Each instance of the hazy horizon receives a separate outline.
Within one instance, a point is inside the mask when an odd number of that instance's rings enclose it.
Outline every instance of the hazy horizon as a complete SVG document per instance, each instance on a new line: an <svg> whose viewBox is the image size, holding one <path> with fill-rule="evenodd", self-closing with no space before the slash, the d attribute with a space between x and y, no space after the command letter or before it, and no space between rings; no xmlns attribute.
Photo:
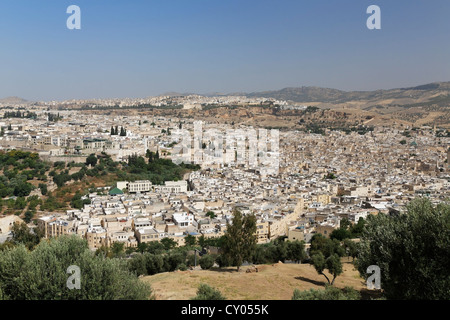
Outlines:
<svg viewBox="0 0 450 320"><path fill-rule="evenodd" d="M311 85L311 86L286 87L269 90L262 91L262 90L251 92L207 92L202 93L200 92L179 92L171 91L163 92L159 94L143 96L125 96L121 97L117 96L105 97L79 98L56 99L38 100L31 99L27 99L21 96L8 96L0 97L0 100L12 98L17 98L25 100L28 102L39 102L58 101L81 100L88 100L129 99L144 99L149 97L153 97L162 96L170 94L179 94L184 95L189 94L205 96L208 96L216 94L219 95L229 95L243 93L247 94L260 93L272 91L277 91L289 88L314 87L318 87L326 89L334 89L346 92L362 92L367 91L388 90L401 89L413 87L435 83L441 83L450 82L450 81L434 81L429 83L420 83L415 85L407 86L400 86L389 88L381 88L370 90L344 90L337 88L323 87Z"/></svg>
<svg viewBox="0 0 450 320"><path fill-rule="evenodd" d="M171 92L206 94L217 92L225 94L240 92L250 93L277 90L289 87L313 86L348 91L369 91L411 87L434 82L444 82L450 80L450 45L447 40L450 29L447 14L450 10L450 2L443 0L437 0L430 3L419 0L391 2L386 0L368 1L343 0L338 2L321 0L310 2L294 0L273 1L269 0L220 1L216 0L128 1L109 1L65 0L59 1L5 0L0 3L0 39L2 46L0 53L0 98L16 96L31 101L128 98L143 98ZM369 30L366 26L367 6L377 4L381 9L381 30ZM71 4L81 7L81 30L70 30L66 28L67 9Z"/></svg>

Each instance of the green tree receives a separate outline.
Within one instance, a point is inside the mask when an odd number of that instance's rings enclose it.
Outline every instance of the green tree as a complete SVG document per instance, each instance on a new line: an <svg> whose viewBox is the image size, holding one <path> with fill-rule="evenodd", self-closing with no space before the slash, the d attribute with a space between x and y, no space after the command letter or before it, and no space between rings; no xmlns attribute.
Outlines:
<svg viewBox="0 0 450 320"><path fill-rule="evenodd" d="M358 253L358 248L356 243L350 239L345 239L343 242L344 247L347 254L347 257L352 257L353 261L353 263Z"/></svg>
<svg viewBox="0 0 450 320"><path fill-rule="evenodd" d="M25 213L24 220L26 223L30 223L32 219L33 218L35 213L33 211L29 210L28 209Z"/></svg>
<svg viewBox="0 0 450 320"><path fill-rule="evenodd" d="M207 270L212 268L215 262L215 261L214 257L208 254L204 254L199 260L199 263L202 269Z"/></svg>
<svg viewBox="0 0 450 320"><path fill-rule="evenodd" d="M257 240L256 233L256 217L253 215L249 215L243 216L239 210L234 210L234 215L231 224L227 223L227 229L224 236L224 241L221 250L225 260L230 261L233 266L236 266L238 271L243 262L247 260L250 260L255 249Z"/></svg>
<svg viewBox="0 0 450 320"><path fill-rule="evenodd" d="M208 211L206 214L206 216L212 219L216 218L216 216L214 212L212 211Z"/></svg>
<svg viewBox="0 0 450 320"><path fill-rule="evenodd" d="M396 216L390 216L382 214L368 216L366 225L362 235L356 264L361 275L365 278L371 275L366 273L367 269L371 264L380 267L381 277L381 286L388 299L439 300L437 299L450 300L450 204L444 203L433 205L427 198L419 198L410 202L407 206L407 213Z"/></svg>
<svg viewBox="0 0 450 320"><path fill-rule="evenodd" d="M197 291L197 295L193 298L190 300L226 300L226 297L223 296L220 291L206 284L200 284Z"/></svg>
<svg viewBox="0 0 450 320"><path fill-rule="evenodd" d="M151 288L126 269L126 260L116 259L109 259L96 255L89 250L86 241L75 236L65 236L41 242L32 252L21 245L0 252L0 285L4 298L12 300L134 300L148 300L151 296ZM80 290L70 290L67 285L69 275L67 271L69 266L77 266L80 270Z"/></svg>
<svg viewBox="0 0 450 320"><path fill-rule="evenodd" d="M165 250L170 250L176 247L177 246L177 242L172 239L168 237L167 237L160 240L160 243L164 246Z"/></svg>
<svg viewBox="0 0 450 320"><path fill-rule="evenodd" d="M351 228L351 223L348 218L345 218L345 217L340 220L340 228L344 229L345 230L349 230L350 226Z"/></svg>
<svg viewBox="0 0 450 320"><path fill-rule="evenodd" d="M336 239L340 241L343 241L344 239L348 239L352 237L352 233L348 230L341 227L332 231L332 232L330 235L330 239Z"/></svg>
<svg viewBox="0 0 450 320"><path fill-rule="evenodd" d="M115 241L111 246L111 250L112 256L116 258L120 258L124 256L125 247L125 243L123 242L119 242Z"/></svg>
<svg viewBox="0 0 450 320"><path fill-rule="evenodd" d="M364 218L360 218L357 223L352 226L351 225L350 231L352 235L352 238L359 238L362 233L364 229L366 224L366 220Z"/></svg>
<svg viewBox="0 0 450 320"><path fill-rule="evenodd" d="M39 229L35 229L34 232L24 223L15 222L11 228L12 236L12 243L17 244L15 245L21 244L25 246L30 250L40 243L40 240L43 236Z"/></svg>
<svg viewBox="0 0 450 320"><path fill-rule="evenodd" d="M297 263L301 263L301 261L306 259L305 243L302 241L294 240L296 241L288 241L287 244L287 259L293 261Z"/></svg>
<svg viewBox="0 0 450 320"><path fill-rule="evenodd" d="M21 182L18 183L14 188L13 194L16 196L21 197L25 197L29 195L33 188L33 187L30 183L21 181Z"/></svg>
<svg viewBox="0 0 450 320"><path fill-rule="evenodd" d="M47 184L43 183L39 183L38 187L40 188L41 192L42 195L46 195L48 191Z"/></svg>
<svg viewBox="0 0 450 320"><path fill-rule="evenodd" d="M345 250L340 241L336 239L331 239L327 238L320 234L315 234L311 240L310 255L312 256L316 253L321 252L326 259L333 254L336 254L341 257L345 256Z"/></svg>
<svg viewBox="0 0 450 320"><path fill-rule="evenodd" d="M91 165L93 167L97 164L97 160L98 160L96 156L94 155L96 154L90 154L86 159L86 165Z"/></svg>
<svg viewBox="0 0 450 320"><path fill-rule="evenodd" d="M185 246L190 247L191 247L195 246L196 242L196 237L190 234L188 234L185 238Z"/></svg>
<svg viewBox="0 0 450 320"><path fill-rule="evenodd" d="M328 284L333 285L336 278L338 276L343 272L342 264L338 255L334 254L327 258L325 258L322 252L319 252L311 257L312 263L318 274L320 274L324 276L328 282ZM325 269L333 276L332 280L330 281L329 277L324 273Z"/></svg>

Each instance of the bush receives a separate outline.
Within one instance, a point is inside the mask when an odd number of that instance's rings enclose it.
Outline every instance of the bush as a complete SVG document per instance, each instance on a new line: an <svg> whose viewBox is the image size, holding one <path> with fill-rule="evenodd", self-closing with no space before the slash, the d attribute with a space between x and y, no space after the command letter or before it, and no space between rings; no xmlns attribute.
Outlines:
<svg viewBox="0 0 450 320"><path fill-rule="evenodd" d="M330 286L326 286L325 290L318 290L312 289L305 291L300 291L299 289L295 289L293 293L292 300L360 300L361 296L358 291L350 287L345 287L344 289L340 289Z"/></svg>
<svg viewBox="0 0 450 320"><path fill-rule="evenodd" d="M226 300L226 297L223 296L220 291L214 288L213 288L206 284L200 284L197 291L197 295L193 298L190 300Z"/></svg>
<svg viewBox="0 0 450 320"><path fill-rule="evenodd" d="M212 256L207 254L208 255L204 255L200 258L199 263L202 269L206 270L212 268L215 262L215 260Z"/></svg>
<svg viewBox="0 0 450 320"><path fill-rule="evenodd" d="M182 271L186 271L187 269L187 268L186 264L182 263L178 265L178 270Z"/></svg>

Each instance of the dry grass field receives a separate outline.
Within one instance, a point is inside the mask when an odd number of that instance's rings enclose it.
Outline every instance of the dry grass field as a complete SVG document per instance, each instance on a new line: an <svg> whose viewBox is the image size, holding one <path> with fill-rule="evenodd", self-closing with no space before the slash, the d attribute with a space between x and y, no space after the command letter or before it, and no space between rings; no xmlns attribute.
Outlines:
<svg viewBox="0 0 450 320"><path fill-rule="evenodd" d="M258 272L250 273L244 272L250 267L241 267L242 272L237 272L235 268L229 268L206 270L193 270L164 273L143 277L142 280L151 284L156 300L188 300L196 295L197 288L200 283L205 283L219 290L229 300L290 300L295 289L305 290L314 289L323 289L326 282L325 277L318 274L310 264L288 264L278 263L271 265L257 265ZM366 287L365 282L351 263L344 257L343 262L344 273L335 279L335 286L341 288L349 286L364 293Z"/></svg>

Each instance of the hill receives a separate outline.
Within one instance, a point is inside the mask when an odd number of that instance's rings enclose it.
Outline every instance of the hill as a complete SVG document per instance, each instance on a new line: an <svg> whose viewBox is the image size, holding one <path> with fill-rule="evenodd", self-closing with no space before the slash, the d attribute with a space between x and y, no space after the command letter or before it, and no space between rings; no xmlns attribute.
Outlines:
<svg viewBox="0 0 450 320"><path fill-rule="evenodd" d="M437 82L408 88L402 88L385 90L365 91L343 91L335 89L315 87L286 88L276 91L257 92L246 94L249 97L262 97L279 99L302 103L315 102L337 104L355 102L359 102L367 104L378 104L383 101L393 104L416 104L420 102L429 102L447 106L450 102L450 82Z"/></svg>
<svg viewBox="0 0 450 320"><path fill-rule="evenodd" d="M220 290L228 300L290 300L295 289L305 290L314 289L323 289L326 281L322 275L318 275L314 268L308 264L279 263L271 265L257 265L258 273L248 273L244 271L250 267L242 267L242 272L237 272L235 268L228 268L209 270L193 270L164 273L144 277L141 279L151 285L157 300L188 300L196 295L196 291L200 283L205 283ZM350 262L344 257L343 262L344 273L336 278L335 287L342 288L349 286L361 291L364 298L368 296L364 279L363 280Z"/></svg>
<svg viewBox="0 0 450 320"><path fill-rule="evenodd" d="M5 97L7 98L0 99L0 103L5 104L23 104L28 102L28 101L19 97Z"/></svg>

